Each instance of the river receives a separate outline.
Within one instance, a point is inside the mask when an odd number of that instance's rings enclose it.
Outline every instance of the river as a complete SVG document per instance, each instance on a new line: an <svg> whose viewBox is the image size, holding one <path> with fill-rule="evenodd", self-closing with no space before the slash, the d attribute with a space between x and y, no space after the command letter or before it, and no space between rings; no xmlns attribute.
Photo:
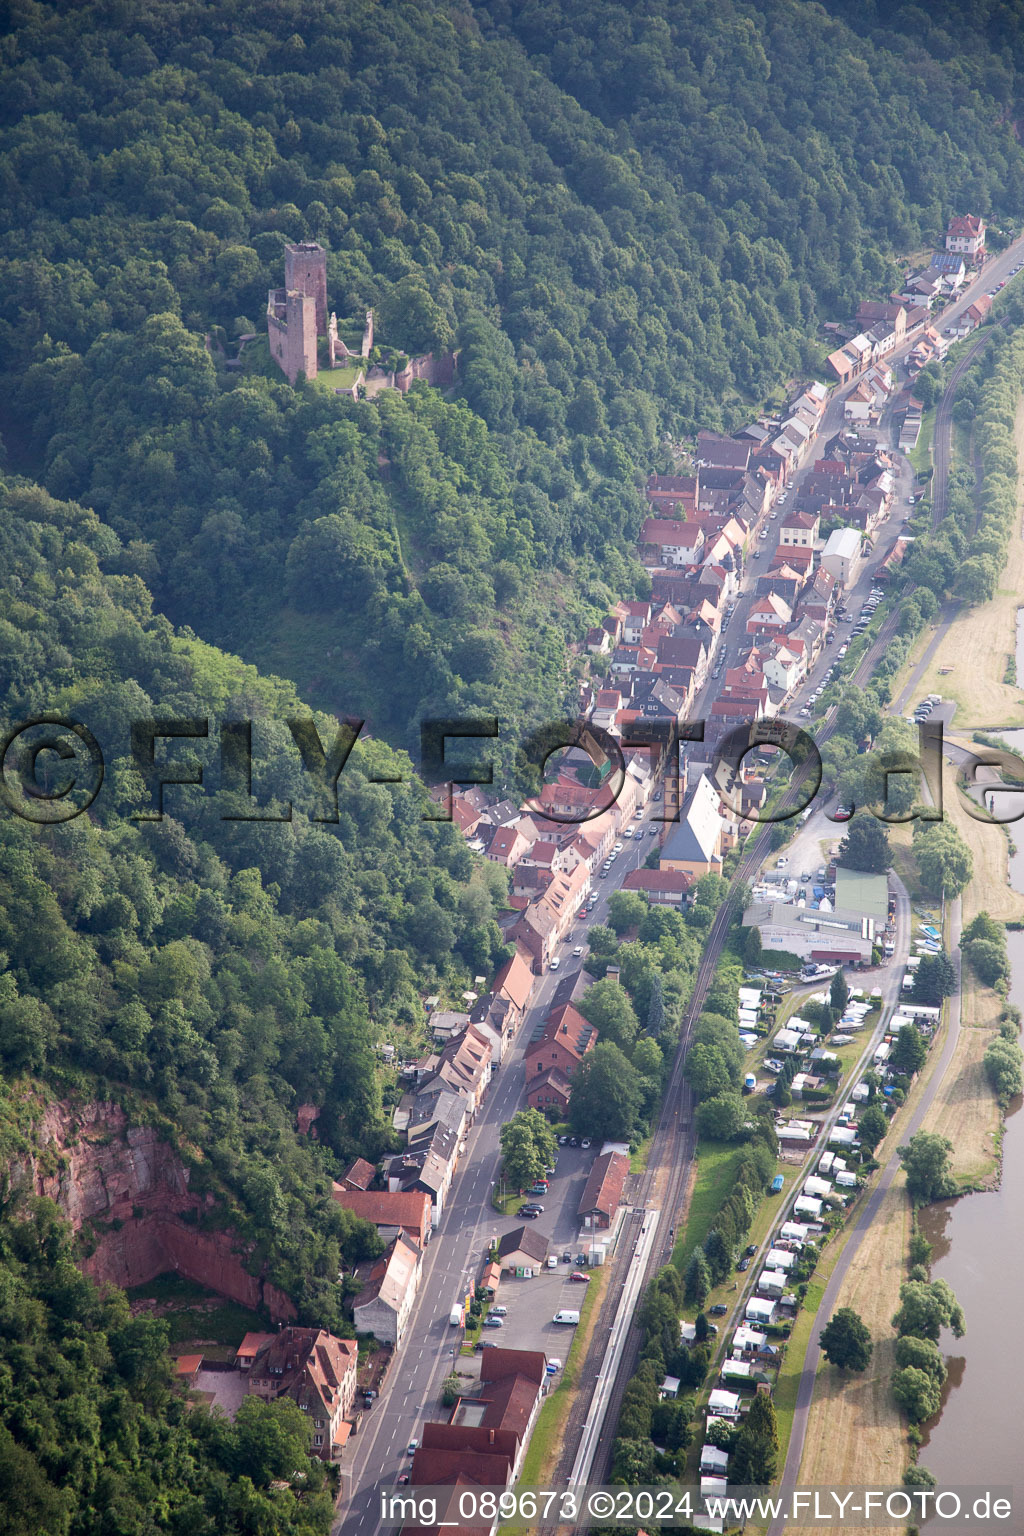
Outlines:
<svg viewBox="0 0 1024 1536"><path fill-rule="evenodd" d="M942 1346L951 1353L941 1416L929 1425L919 1460L936 1475L940 1486L1004 1485L1013 1480L1022 1460L1013 1297L1024 1267L1024 1121L1020 1101L1015 1101L1008 1114L1003 1145L1002 1179L999 1189L928 1207L921 1214L921 1229L933 1244L932 1277L948 1280L964 1310L968 1331L960 1342L945 1335ZM1009 999L1024 1010L1024 931L1006 935L1013 972ZM1024 1531L1024 1477L1018 1485L1014 1518L1005 1528ZM932 1521L927 1529L937 1531L941 1523ZM1020 888L1019 868L1013 886Z"/></svg>

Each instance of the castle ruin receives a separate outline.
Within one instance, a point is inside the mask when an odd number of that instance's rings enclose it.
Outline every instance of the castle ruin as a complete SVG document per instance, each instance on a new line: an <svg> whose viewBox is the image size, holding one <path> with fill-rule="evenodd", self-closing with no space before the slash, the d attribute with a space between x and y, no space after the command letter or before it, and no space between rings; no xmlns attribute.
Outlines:
<svg viewBox="0 0 1024 1536"><path fill-rule="evenodd" d="M285 288L269 290L267 308L268 339L271 355L293 386L301 372L309 379L315 379L318 371L317 340L327 329L326 252L317 242L302 242L285 246Z"/></svg>
<svg viewBox="0 0 1024 1536"><path fill-rule="evenodd" d="M367 309L359 353L350 349L340 335L336 313L327 314L326 252L317 242L299 242L285 246L285 286L268 292L267 319L270 354L293 386L301 374L311 381L318 376L318 339L325 336L330 370L360 365L355 381L335 393L356 399L393 389L404 395L416 378L441 387L451 387L457 367L457 354L452 351L436 357L428 354L407 359L399 371L368 363L374 344L374 309Z"/></svg>

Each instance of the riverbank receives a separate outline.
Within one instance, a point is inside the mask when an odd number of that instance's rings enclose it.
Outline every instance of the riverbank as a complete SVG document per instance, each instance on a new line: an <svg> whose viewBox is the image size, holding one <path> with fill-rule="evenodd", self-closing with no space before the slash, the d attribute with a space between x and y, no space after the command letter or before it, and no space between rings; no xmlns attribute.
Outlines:
<svg viewBox="0 0 1024 1536"><path fill-rule="evenodd" d="M801 1484L882 1484L899 1482L911 1456L906 1424L891 1395L894 1343L891 1322L907 1272L912 1213L902 1173L897 1174L853 1255L836 1303L856 1309L872 1333L874 1349L868 1372L850 1380L823 1362L817 1373L799 1475ZM960 1027L954 1053L922 1122L923 1129L946 1136L953 1144L952 1173L964 1193L998 1186L1004 1122L982 1066L984 1051L994 1037L1003 1000L963 966ZM957 727L980 728L985 715L1011 726L1024 714L1021 692L1004 681L1015 652L1019 595L1024 589L1024 543L1019 532L1011 541L1006 569L994 600L957 618L939 645L919 688L957 700ZM1006 831L970 818L959 803L952 766L943 765L944 810L972 851L975 873L962 898L964 924L983 909L1003 923L1024 917L1024 898L1009 885L1010 841ZM904 1131L940 1064L949 1025L947 1018L929 1054L929 1064L876 1155L883 1166L906 1135ZM889 829L896 869L908 884L915 876L910 824ZM1024 466L1024 401L1015 415L1019 462ZM892 691L898 699L920 657L916 649Z"/></svg>

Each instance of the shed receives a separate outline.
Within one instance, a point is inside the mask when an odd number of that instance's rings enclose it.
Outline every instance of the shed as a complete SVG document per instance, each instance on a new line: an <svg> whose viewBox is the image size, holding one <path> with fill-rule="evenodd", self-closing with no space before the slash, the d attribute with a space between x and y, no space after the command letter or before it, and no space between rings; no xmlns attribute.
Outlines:
<svg viewBox="0 0 1024 1536"><path fill-rule="evenodd" d="M807 1217L812 1220L818 1220L822 1214L823 1204L821 1200L800 1195L795 1202L793 1209L795 1214Z"/></svg>
<svg viewBox="0 0 1024 1536"><path fill-rule="evenodd" d="M823 1198L832 1192L831 1180L811 1176L805 1179L803 1186L803 1193L808 1196L819 1198Z"/></svg>
<svg viewBox="0 0 1024 1536"><path fill-rule="evenodd" d="M203 1362L203 1354L191 1354L178 1357L175 1363L175 1373L176 1379L184 1384L188 1390L195 1388L199 1372Z"/></svg>
<svg viewBox="0 0 1024 1536"><path fill-rule="evenodd" d="M706 1443L702 1446L699 1471L703 1475L725 1475L728 1465L728 1453L716 1446Z"/></svg>
<svg viewBox="0 0 1024 1536"><path fill-rule="evenodd" d="M734 1353L757 1349L764 1345L766 1338L765 1334L741 1324L733 1333L732 1346Z"/></svg>
<svg viewBox="0 0 1024 1536"><path fill-rule="evenodd" d="M481 1280L481 1287L485 1292L488 1300L492 1300L497 1293L500 1284L501 1274L501 1268L499 1264L493 1262L489 1262L485 1265Z"/></svg>
<svg viewBox="0 0 1024 1536"><path fill-rule="evenodd" d="M862 1103L867 1102L870 1096L870 1087L866 1082L860 1081L853 1089L851 1095L852 1100L856 1103Z"/></svg>
<svg viewBox="0 0 1024 1536"><path fill-rule="evenodd" d="M843 1147L853 1147L859 1145L854 1128L837 1126L831 1131L828 1139L830 1144Z"/></svg>
<svg viewBox="0 0 1024 1536"><path fill-rule="evenodd" d="M788 1280L786 1273L775 1269L765 1269L761 1274L757 1283L759 1292L768 1297L778 1299L784 1294Z"/></svg>
<svg viewBox="0 0 1024 1536"><path fill-rule="evenodd" d="M710 1414L733 1420L738 1419L740 1402L739 1395L722 1389L714 1389L710 1394L708 1408Z"/></svg>
<svg viewBox="0 0 1024 1536"><path fill-rule="evenodd" d="M800 1046L800 1033L788 1028L782 1028L777 1031L772 1041L772 1048L788 1052L792 1052L798 1050Z"/></svg>
<svg viewBox="0 0 1024 1536"><path fill-rule="evenodd" d="M680 1378L675 1377L670 1375L666 1375L661 1384L659 1391L659 1396L663 1399L669 1399L674 1400L678 1397L680 1384Z"/></svg>
<svg viewBox="0 0 1024 1536"><path fill-rule="evenodd" d="M766 1255L765 1264L772 1269L787 1271L795 1266L798 1257L791 1251L772 1247Z"/></svg>
<svg viewBox="0 0 1024 1536"><path fill-rule="evenodd" d="M852 1172L844 1171L836 1174L836 1182L839 1187L844 1188L856 1188L858 1183L856 1176Z"/></svg>
<svg viewBox="0 0 1024 1536"><path fill-rule="evenodd" d="M748 1363L727 1358L723 1363L721 1371L722 1380L725 1385L730 1381L749 1382L752 1378L752 1368Z"/></svg>
<svg viewBox="0 0 1024 1536"><path fill-rule="evenodd" d="M776 1301L756 1296L751 1296L746 1303L744 1315L747 1320L767 1326L773 1323L776 1311Z"/></svg>
<svg viewBox="0 0 1024 1536"><path fill-rule="evenodd" d="M808 1227L794 1222L785 1222L780 1229L780 1239L790 1242L801 1243L807 1240L810 1235Z"/></svg>
<svg viewBox="0 0 1024 1536"><path fill-rule="evenodd" d="M725 1497L728 1491L728 1483L725 1477L713 1475L702 1475L700 1479L700 1490L702 1496Z"/></svg>

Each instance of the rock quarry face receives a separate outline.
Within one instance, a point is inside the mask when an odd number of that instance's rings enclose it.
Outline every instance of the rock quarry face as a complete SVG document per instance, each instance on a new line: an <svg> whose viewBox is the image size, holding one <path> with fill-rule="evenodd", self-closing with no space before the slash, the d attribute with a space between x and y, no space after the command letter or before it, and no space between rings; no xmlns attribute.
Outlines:
<svg viewBox="0 0 1024 1536"><path fill-rule="evenodd" d="M249 1273L245 1248L230 1230L204 1231L194 1223L196 1214L216 1204L213 1195L201 1197L189 1191L189 1170L173 1147L152 1127L130 1125L123 1109L113 1102L94 1102L81 1106L53 1102L47 1106L36 1129L36 1151L21 1167L36 1194L54 1200L77 1233L89 1221L97 1245L79 1267L94 1281L128 1287L143 1284L168 1271L177 1272L251 1309L266 1309L274 1321L291 1321L297 1314L289 1298L262 1275Z"/></svg>

